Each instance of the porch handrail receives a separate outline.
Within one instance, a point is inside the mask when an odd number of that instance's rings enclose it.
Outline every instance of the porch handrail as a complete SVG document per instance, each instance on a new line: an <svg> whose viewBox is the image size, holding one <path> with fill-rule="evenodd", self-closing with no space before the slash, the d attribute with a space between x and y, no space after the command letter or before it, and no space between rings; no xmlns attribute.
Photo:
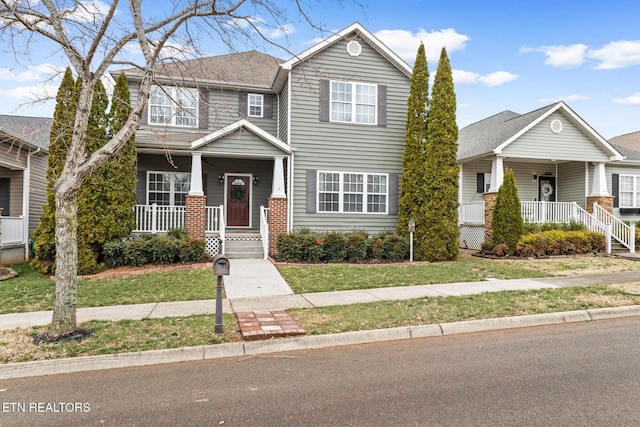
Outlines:
<svg viewBox="0 0 640 427"><path fill-rule="evenodd" d="M579 206L574 202L555 202L533 201L521 201L521 207L523 220L526 222L540 223L551 222L558 222L556 223L568 222L572 220L577 220L575 208Z"/></svg>
<svg viewBox="0 0 640 427"><path fill-rule="evenodd" d="M224 217L224 205L220 205L218 208L220 213L219 218L219 233L221 242L221 246L222 248L220 252L223 256L225 253L225 237L226 225Z"/></svg>
<svg viewBox="0 0 640 427"><path fill-rule="evenodd" d="M221 206L206 206L205 211L205 232L209 233L214 232L219 232L223 228L222 224L224 223L223 216L223 211Z"/></svg>
<svg viewBox="0 0 640 427"><path fill-rule="evenodd" d="M13 217L3 216L0 220L0 246L5 245L24 244L24 216Z"/></svg>
<svg viewBox="0 0 640 427"><path fill-rule="evenodd" d="M185 227L185 212L186 210L184 206L172 206L152 204L150 205L136 205L134 208L136 219L136 226L134 232L151 232L149 233L165 232L174 228L181 228Z"/></svg>
<svg viewBox="0 0 640 427"><path fill-rule="evenodd" d="M614 216L612 214L601 207L597 203L593 203L593 214L600 222L611 225L611 229L612 237L614 238L624 246L629 249L630 253L635 253L635 226L628 225Z"/></svg>
<svg viewBox="0 0 640 427"><path fill-rule="evenodd" d="M479 202L469 202L460 204L459 213L459 222L462 224L483 224L485 219L484 214L484 202L483 201Z"/></svg>
<svg viewBox="0 0 640 427"><path fill-rule="evenodd" d="M269 208L262 206L260 206L260 231L262 242L263 247L264 259L268 259L269 245L269 233L268 214Z"/></svg>

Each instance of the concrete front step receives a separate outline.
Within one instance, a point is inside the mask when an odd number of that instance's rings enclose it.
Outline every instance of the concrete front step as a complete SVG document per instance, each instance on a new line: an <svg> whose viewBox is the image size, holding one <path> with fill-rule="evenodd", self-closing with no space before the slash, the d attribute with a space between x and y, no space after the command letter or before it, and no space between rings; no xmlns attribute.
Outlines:
<svg viewBox="0 0 640 427"><path fill-rule="evenodd" d="M228 258L259 259L263 258L264 254L261 237L259 233L246 233L230 233L225 236L225 254Z"/></svg>

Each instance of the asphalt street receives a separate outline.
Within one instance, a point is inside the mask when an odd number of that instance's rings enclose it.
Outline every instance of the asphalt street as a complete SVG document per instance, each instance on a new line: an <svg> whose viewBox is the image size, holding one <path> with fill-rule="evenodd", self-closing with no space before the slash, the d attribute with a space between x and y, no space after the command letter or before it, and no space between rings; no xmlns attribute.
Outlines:
<svg viewBox="0 0 640 427"><path fill-rule="evenodd" d="M456 335L449 336L252 356L7 380L0 381L2 408L0 425L196 426L299 426L309 425L344 426L393 425L458 426L640 426L640 412L637 407L640 382L640 318L629 318Z"/></svg>

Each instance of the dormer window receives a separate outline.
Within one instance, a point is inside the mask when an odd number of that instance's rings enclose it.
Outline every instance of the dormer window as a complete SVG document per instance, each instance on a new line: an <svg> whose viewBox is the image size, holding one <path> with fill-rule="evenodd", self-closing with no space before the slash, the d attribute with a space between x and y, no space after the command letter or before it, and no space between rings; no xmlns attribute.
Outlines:
<svg viewBox="0 0 640 427"><path fill-rule="evenodd" d="M189 88L166 86L152 86L149 102L149 124L154 124L181 127L198 127L198 90L193 88Z"/></svg>
<svg viewBox="0 0 640 427"><path fill-rule="evenodd" d="M263 117L264 99L264 95L260 94L256 94L248 93L248 116L253 117Z"/></svg>

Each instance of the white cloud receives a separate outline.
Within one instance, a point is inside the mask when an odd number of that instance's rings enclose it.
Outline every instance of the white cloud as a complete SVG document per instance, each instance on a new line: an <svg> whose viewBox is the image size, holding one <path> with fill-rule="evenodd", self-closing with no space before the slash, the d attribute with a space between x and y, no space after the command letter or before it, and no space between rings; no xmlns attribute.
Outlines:
<svg viewBox="0 0 640 427"><path fill-rule="evenodd" d="M261 31L267 38L274 39L285 37L295 32L295 27L291 25L283 25L279 27L271 30L264 28L260 28Z"/></svg>
<svg viewBox="0 0 640 427"><path fill-rule="evenodd" d="M41 85L37 86L22 86L9 89L0 89L0 96L2 96L28 101L39 101L56 98L55 97L58 90L58 85Z"/></svg>
<svg viewBox="0 0 640 427"><path fill-rule="evenodd" d="M498 72L491 73L484 76L479 77L479 81L484 83L490 87L498 86L510 81L516 80L520 76L504 71L496 71Z"/></svg>
<svg viewBox="0 0 640 427"><path fill-rule="evenodd" d="M594 50L589 50L588 54L589 58L599 61L599 64L594 68L599 69L611 69L624 68L640 64L640 41L619 41L609 43L600 49Z"/></svg>
<svg viewBox="0 0 640 427"><path fill-rule="evenodd" d="M640 105L640 92L637 92L625 98L614 98L613 101L614 103L626 105Z"/></svg>
<svg viewBox="0 0 640 427"><path fill-rule="evenodd" d="M498 86L510 81L516 80L519 76L505 71L499 71L484 75L477 73L461 70L452 70L452 74L455 85L462 84L470 84L483 83L490 87Z"/></svg>
<svg viewBox="0 0 640 427"><path fill-rule="evenodd" d="M588 46L581 44L575 44L571 45L540 46L535 48L523 47L520 51L521 53L536 52L540 52L546 55L545 65L548 65L559 68L574 68L583 64L586 59L587 55Z"/></svg>
<svg viewBox="0 0 640 427"><path fill-rule="evenodd" d="M10 68L0 68L0 80L9 80L21 82L36 81L44 81L64 71L64 67L51 65L53 64L43 63L45 64L34 65L27 67L24 71L18 72Z"/></svg>
<svg viewBox="0 0 640 427"><path fill-rule="evenodd" d="M381 30L375 33L375 36L381 40L384 44L406 61L410 63L414 62L420 42L424 43L428 63L437 65L442 47L445 47L449 56L455 51L464 50L466 43L470 38L465 35L458 33L452 28L428 32L422 29L415 33L404 30Z"/></svg>
<svg viewBox="0 0 640 427"><path fill-rule="evenodd" d="M554 103L562 101L567 101L565 102L574 101L585 101L591 99L588 97L583 95L573 94L571 95L565 96L561 96L550 98L543 98L538 101L546 104L550 103Z"/></svg>
<svg viewBox="0 0 640 427"><path fill-rule="evenodd" d="M67 9L65 18L76 21L85 22L100 22L105 17L109 10L110 6L103 2L98 0L88 2L77 2L74 9Z"/></svg>

